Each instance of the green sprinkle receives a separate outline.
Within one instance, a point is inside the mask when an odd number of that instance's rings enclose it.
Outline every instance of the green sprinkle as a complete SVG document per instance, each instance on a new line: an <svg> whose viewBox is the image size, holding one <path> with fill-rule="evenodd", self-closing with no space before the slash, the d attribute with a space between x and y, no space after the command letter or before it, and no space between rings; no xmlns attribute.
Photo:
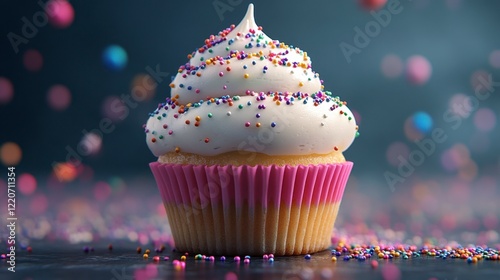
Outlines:
<svg viewBox="0 0 500 280"><path fill-rule="evenodd" d="M208 117L211 118L212 118L213 114L212 113L208 113Z"/></svg>
<svg viewBox="0 0 500 280"><path fill-rule="evenodd" d="M162 134L161 136L160 134L159 139L163 139L164 138Z"/></svg>
<svg viewBox="0 0 500 280"><path fill-rule="evenodd" d="M240 103L238 106L239 109L242 109L243 107L242 103L241 105Z"/></svg>
<svg viewBox="0 0 500 280"><path fill-rule="evenodd" d="M360 133L358 132L356 132L355 136L356 138L359 137Z"/></svg>

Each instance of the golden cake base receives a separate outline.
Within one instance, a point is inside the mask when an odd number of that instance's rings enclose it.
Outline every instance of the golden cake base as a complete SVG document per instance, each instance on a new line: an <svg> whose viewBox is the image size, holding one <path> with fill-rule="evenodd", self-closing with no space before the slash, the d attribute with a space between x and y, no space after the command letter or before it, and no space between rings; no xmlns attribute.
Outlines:
<svg viewBox="0 0 500 280"><path fill-rule="evenodd" d="M265 209L261 207L255 207L251 208L246 206L238 209L234 207L225 209L208 205L201 210L193 209L189 206L170 204L165 205L175 242L175 246L179 252L188 252L196 254L233 256L240 255L260 255L272 253L276 255L297 255L317 252L328 248L331 244L331 237L340 202L312 205L269 207Z"/></svg>

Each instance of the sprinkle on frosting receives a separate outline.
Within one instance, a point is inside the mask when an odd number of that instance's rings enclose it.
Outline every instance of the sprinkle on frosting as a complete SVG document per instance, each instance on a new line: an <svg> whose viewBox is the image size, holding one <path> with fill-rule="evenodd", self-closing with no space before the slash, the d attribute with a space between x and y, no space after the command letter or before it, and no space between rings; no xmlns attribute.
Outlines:
<svg viewBox="0 0 500 280"><path fill-rule="evenodd" d="M215 35L211 35L204 41L204 45L188 55L189 62L180 66L170 85L172 97L167 99L152 112L145 128L149 147L156 156L173 151L181 151L204 155L213 155L237 150L257 151L272 155L325 154L334 151L345 151L359 134L354 117L346 105L347 103L323 88L323 81L319 79L319 74L311 70L311 60L305 51L270 38L262 32L262 28L256 25L253 16L253 5L250 5L246 15L242 22L237 26L232 25ZM168 128L168 138L156 134ZM226 113L226 118L217 117L217 112ZM259 139L257 145L251 146L251 139ZM322 125L313 126L315 119ZM269 144L265 136L273 140ZM229 110L232 106L237 110ZM204 121L202 116L208 116Z"/></svg>

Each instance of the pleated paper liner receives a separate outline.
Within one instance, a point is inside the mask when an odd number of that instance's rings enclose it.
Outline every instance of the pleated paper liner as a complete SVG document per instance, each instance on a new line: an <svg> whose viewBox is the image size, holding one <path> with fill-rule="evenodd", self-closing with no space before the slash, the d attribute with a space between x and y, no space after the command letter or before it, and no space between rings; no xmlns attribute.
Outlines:
<svg viewBox="0 0 500 280"><path fill-rule="evenodd" d="M150 166L159 188L167 213L176 247L178 251L214 255L261 255L265 253L272 253L276 255L293 255L317 252L329 247L334 224L346 183L353 165L352 162L333 164L300 166L230 166L219 166L164 164L153 162Z"/></svg>

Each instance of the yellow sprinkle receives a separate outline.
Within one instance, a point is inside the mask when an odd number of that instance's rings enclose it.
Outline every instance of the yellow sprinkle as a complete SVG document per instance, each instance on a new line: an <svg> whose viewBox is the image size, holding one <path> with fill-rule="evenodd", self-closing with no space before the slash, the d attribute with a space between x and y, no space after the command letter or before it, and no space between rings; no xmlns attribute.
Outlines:
<svg viewBox="0 0 500 280"><path fill-rule="evenodd" d="M247 73L245 74L244 75L245 80L247 78L249 78L249 74Z"/></svg>
<svg viewBox="0 0 500 280"><path fill-rule="evenodd" d="M200 121L201 119L201 117L200 116L196 116L195 119L196 121Z"/></svg>
<svg viewBox="0 0 500 280"><path fill-rule="evenodd" d="M145 253L144 255L143 253L143 258L146 259L150 258L149 257L149 255Z"/></svg>
<svg viewBox="0 0 500 280"><path fill-rule="evenodd" d="M334 262L338 261L336 260L338 259L334 256L330 259Z"/></svg>
<svg viewBox="0 0 500 280"><path fill-rule="evenodd" d="M180 152L180 148L178 147L176 147L175 150L176 153L179 153Z"/></svg>
<svg viewBox="0 0 500 280"><path fill-rule="evenodd" d="M175 84L173 83L172 82L169 86L172 88L175 88Z"/></svg>
<svg viewBox="0 0 500 280"><path fill-rule="evenodd" d="M145 252L145 254L150 254L150 250L148 249L146 249Z"/></svg>
<svg viewBox="0 0 500 280"><path fill-rule="evenodd" d="M184 256L181 256L180 260L183 261L184 261L186 260L186 256L182 255Z"/></svg>
<svg viewBox="0 0 500 280"><path fill-rule="evenodd" d="M260 121L259 123L258 121L256 124L256 127L260 127L261 125Z"/></svg>
<svg viewBox="0 0 500 280"><path fill-rule="evenodd" d="M303 86L304 85L303 82L299 82L299 86Z"/></svg>
<svg viewBox="0 0 500 280"><path fill-rule="evenodd" d="M280 105L281 104L279 100L278 99L275 103L277 104L275 105Z"/></svg>
<svg viewBox="0 0 500 280"><path fill-rule="evenodd" d="M179 98L179 94L176 94L175 97L177 100Z"/></svg>
<svg viewBox="0 0 500 280"><path fill-rule="evenodd" d="M383 253L379 253L378 256L378 258L383 258L384 256L384 254Z"/></svg>
<svg viewBox="0 0 500 280"><path fill-rule="evenodd" d="M230 64L230 60L226 60L226 64Z"/></svg>

